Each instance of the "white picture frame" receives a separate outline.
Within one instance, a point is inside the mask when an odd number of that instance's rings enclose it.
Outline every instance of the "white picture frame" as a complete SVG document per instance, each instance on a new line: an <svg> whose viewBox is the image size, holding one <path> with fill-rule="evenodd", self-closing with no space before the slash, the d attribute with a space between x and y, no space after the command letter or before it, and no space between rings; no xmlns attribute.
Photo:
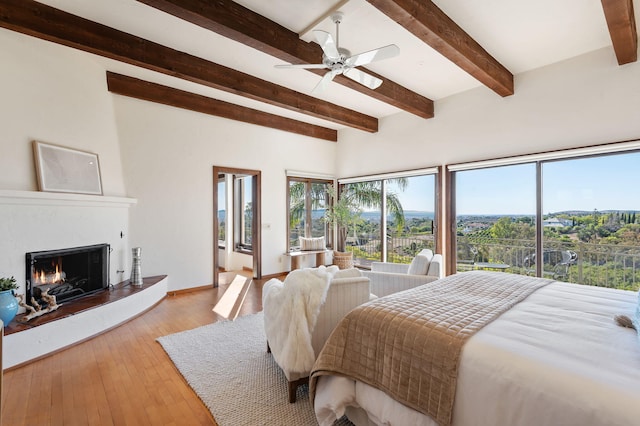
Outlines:
<svg viewBox="0 0 640 426"><path fill-rule="evenodd" d="M78 150L39 141L33 141L33 147L39 191L100 195L103 195L98 154Z"/></svg>

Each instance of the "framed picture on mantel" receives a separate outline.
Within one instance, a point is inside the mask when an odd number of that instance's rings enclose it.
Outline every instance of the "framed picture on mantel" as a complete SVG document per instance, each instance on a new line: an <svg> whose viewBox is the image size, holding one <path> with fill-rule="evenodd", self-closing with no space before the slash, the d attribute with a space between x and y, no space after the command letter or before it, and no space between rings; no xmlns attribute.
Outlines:
<svg viewBox="0 0 640 426"><path fill-rule="evenodd" d="M96 154L33 140L33 146L39 191L102 195L102 189L98 155Z"/></svg>

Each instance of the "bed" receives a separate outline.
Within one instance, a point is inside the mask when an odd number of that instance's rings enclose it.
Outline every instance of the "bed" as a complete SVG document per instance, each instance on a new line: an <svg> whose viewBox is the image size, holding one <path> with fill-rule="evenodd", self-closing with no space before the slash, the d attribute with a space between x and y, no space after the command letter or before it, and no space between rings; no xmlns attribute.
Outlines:
<svg viewBox="0 0 640 426"><path fill-rule="evenodd" d="M613 319L618 314L633 316L638 304L638 293L531 278L527 278L542 284L489 321L465 340L461 348L455 373L455 386L450 418L437 422L421 408L410 403L402 403L389 396L389 392L366 378L355 379L326 361L349 350L344 342L336 345L344 331L338 326L320 354L312 372L310 385L317 419L320 425L329 425L345 413L357 425L452 425L456 426L537 425L640 425L640 342L634 330L618 326ZM355 330L363 330L363 324L356 324L357 310L371 310L388 298L394 296L398 306L416 298L420 290L414 289L368 303L350 313L343 321L352 325ZM520 276L495 272L473 271L439 280L453 287L458 280L521 280ZM368 350L367 356L385 346L379 343ZM403 373L387 371L387 375L395 376Z"/></svg>

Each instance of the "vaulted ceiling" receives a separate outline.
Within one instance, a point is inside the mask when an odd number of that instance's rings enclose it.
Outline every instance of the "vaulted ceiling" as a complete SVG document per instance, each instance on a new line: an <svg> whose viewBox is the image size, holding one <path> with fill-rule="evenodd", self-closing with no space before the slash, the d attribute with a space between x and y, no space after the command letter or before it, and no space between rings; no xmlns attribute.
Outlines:
<svg viewBox="0 0 640 426"><path fill-rule="evenodd" d="M446 0L253 0L55 0L0 0L0 26L96 54L107 71L108 90L120 94L334 141L340 128L350 127L369 132L377 132L380 118L404 111L426 120L437 117L437 100L482 86L493 96L506 97L518 92L517 74L610 46L620 65L637 61L636 21L632 0L539 0L534 2ZM312 35L313 28L336 34L330 15L337 10L345 14L339 30L339 44L356 54L393 43L400 48L400 55L367 65L362 70L383 80L382 86L373 90L340 75L320 95L311 92L327 70L275 69L275 64L321 63L322 51Z"/></svg>

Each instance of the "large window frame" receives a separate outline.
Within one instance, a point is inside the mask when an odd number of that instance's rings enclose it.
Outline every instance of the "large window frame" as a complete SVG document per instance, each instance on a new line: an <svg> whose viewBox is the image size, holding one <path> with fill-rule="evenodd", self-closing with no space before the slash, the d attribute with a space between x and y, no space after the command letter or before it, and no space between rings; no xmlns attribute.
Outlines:
<svg viewBox="0 0 640 426"><path fill-rule="evenodd" d="M254 213L252 200L253 198L252 183L253 177L250 175L236 175L233 179L233 191L234 195L233 200L234 206L233 210L234 218L234 250L246 254L253 254L253 217Z"/></svg>
<svg viewBox="0 0 640 426"><path fill-rule="evenodd" d="M630 141L620 143L599 145L588 147L519 156L467 163L448 165L445 178L448 210L446 218L448 229L446 240L446 274L455 274L458 268L457 261L457 247L456 222L457 218L456 205L456 174L464 171L495 168L503 166L532 163L535 167L536 206L535 227L535 253L533 258L535 275L547 277L550 273L545 262L547 261L545 256L550 257L552 253L550 244L555 240L546 241L544 217L544 185L552 185L544 180L544 174L545 166L564 161L579 160L629 154L640 154L640 141Z"/></svg>
<svg viewBox="0 0 640 426"><path fill-rule="evenodd" d="M434 237L434 252L440 253L442 245L442 236L439 231L441 228L441 208L442 202L440 189L442 184L442 166L437 166L423 169L393 172L380 174L338 179L340 191L347 185L365 182L379 182L380 193L379 210L380 229L378 238L380 242L380 261L398 260L389 259L387 212L387 186L389 181L404 178L409 178L430 175L434 175L433 190L434 199L433 201L434 217L431 224L431 231ZM356 266L366 269L370 266L370 262L360 259L355 255ZM410 261L411 256L406 259ZM349 251L348 245L346 250Z"/></svg>
<svg viewBox="0 0 640 426"><path fill-rule="evenodd" d="M225 174L220 174L214 183L217 187L218 200L217 209L218 226L217 239L218 249L225 249L226 245L226 238L227 226L230 218L227 217L227 183ZM224 219L220 215L221 210L225 212Z"/></svg>
<svg viewBox="0 0 640 426"><path fill-rule="evenodd" d="M303 218L301 221L304 225L302 232L299 236L307 238L325 236L326 248L334 248L334 242L333 233L327 224L324 224L322 235L314 231L313 225L318 219L313 217L314 207L314 196L319 195L314 192L313 187L317 185L332 185L336 182L331 178L317 177L309 177L293 175L287 175L287 188L286 192L287 196L287 251L299 249L299 245L292 241L292 184L300 184L304 188L301 192L304 199L302 208L302 214ZM319 197L324 200L324 209L329 207L330 198L328 192L324 191L324 195Z"/></svg>

